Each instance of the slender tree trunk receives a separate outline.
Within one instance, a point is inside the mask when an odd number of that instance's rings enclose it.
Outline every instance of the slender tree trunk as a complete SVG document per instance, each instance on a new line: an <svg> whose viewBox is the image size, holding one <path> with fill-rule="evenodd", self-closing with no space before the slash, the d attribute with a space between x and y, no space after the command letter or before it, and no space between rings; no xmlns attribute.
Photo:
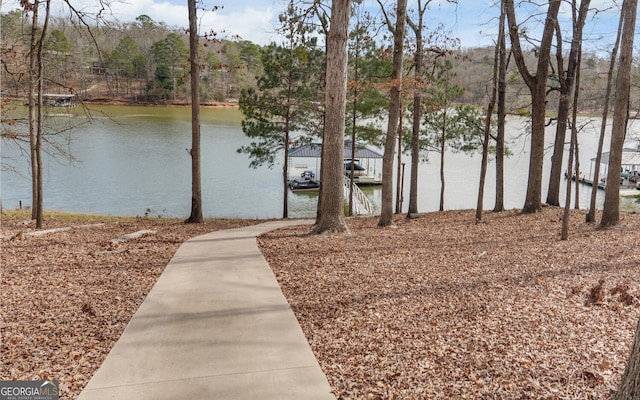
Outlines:
<svg viewBox="0 0 640 400"><path fill-rule="evenodd" d="M574 1L573 13L574 29L568 70L566 80L561 80L564 84L562 90L567 102L562 106L566 108L565 127L568 120L568 111L571 110L571 136L569 156L567 171L567 176L566 197L562 225L561 240L568 240L569 231L573 162L575 156L575 169L576 207L579 206L578 190L579 182L578 137L577 136L577 111L579 95L580 74L579 70L581 59L582 37L582 28L588 10L589 0L582 0L580 8L580 16L576 19L575 1ZM564 132L560 136L565 137ZM564 148L564 142L561 147ZM561 69L558 73L562 73Z"/></svg>
<svg viewBox="0 0 640 400"><path fill-rule="evenodd" d="M524 213L534 213L542 210L542 176L544 156L544 144L546 109L546 86L547 82L551 48L561 0L548 0L549 5L538 54L538 61L535 75L531 75L526 65L523 52L520 45L519 30L515 17L514 0L506 0L505 7L509 24L509 29L515 61L522 76L530 90L532 101L531 118L532 122L531 143L527 189L525 201L522 211Z"/></svg>
<svg viewBox="0 0 640 400"><path fill-rule="evenodd" d="M288 179L289 157L289 144L291 124L290 108L288 104L285 119L285 130L283 148L284 146L283 178L283 211L282 215L284 219L288 218ZM291 93L292 89L291 86L293 80L289 79L288 98L291 99ZM292 72L290 70L290 78Z"/></svg>
<svg viewBox="0 0 640 400"><path fill-rule="evenodd" d="M188 0L190 49L191 87L192 131L192 147L190 152L192 160L192 191L191 214L186 222L191 223L204 223L202 209L201 174L200 118L199 73L199 67L198 44L199 40L197 28L196 0ZM174 97L175 95L175 86L174 88Z"/></svg>
<svg viewBox="0 0 640 400"><path fill-rule="evenodd" d="M577 135L578 133L578 109L581 79L580 67L576 72L574 93L573 97L572 114L572 124L571 129L573 140L575 143L575 174L576 178L575 193L575 200L574 207L576 210L580 209L579 185L577 184L580 176L579 144ZM581 65L582 53L581 44L578 54L578 65Z"/></svg>
<svg viewBox="0 0 640 400"><path fill-rule="evenodd" d="M585 218L587 223L596 222L596 199L599 188L598 186L600 181L600 168L605 135L609 109L613 78L615 69L616 61L622 33L624 14L621 14L619 22L615 44L612 50L607 78L607 83L605 91L604 104L604 109L603 109L597 153L595 163L592 189L591 193L589 210Z"/></svg>
<svg viewBox="0 0 640 400"><path fill-rule="evenodd" d="M318 234L326 232L348 232L344 216L343 184L344 174L344 167L343 163L347 81L347 40L351 0L333 0L331 8L331 23L327 38L327 57L325 107L326 106L323 145L321 205L322 209L319 213L319 217L312 232Z"/></svg>
<svg viewBox="0 0 640 400"><path fill-rule="evenodd" d="M577 138L572 134L571 138L569 154L567 172L567 179L566 196L564 209L563 214L562 226L561 235L561 240L568 240L568 231L570 214L571 192L572 181L573 165L573 159L575 146ZM578 185L577 176L575 184Z"/></svg>
<svg viewBox="0 0 640 400"><path fill-rule="evenodd" d="M351 162L349 174L349 199L348 210L349 216L353 216L354 212L354 201L353 197L355 172L355 163L357 120L357 109L359 97L359 62L360 40L360 35L358 35L355 45L354 54L354 76L353 95L353 99L351 121Z"/></svg>
<svg viewBox="0 0 640 400"><path fill-rule="evenodd" d="M414 59L414 86L413 101L412 124L411 158L410 187L409 200L407 217L418 212L418 189L419 181L418 176L420 156L420 148L419 144L421 123L422 123L422 101L423 79L423 62L424 48L422 31L424 24L423 20L427 5L423 8L421 0L418 0L418 23L416 24L409 20L408 22L414 32L416 40L416 51Z"/></svg>
<svg viewBox="0 0 640 400"><path fill-rule="evenodd" d="M37 219L37 206L39 202L38 177L39 172L36 147L37 147L37 123L36 110L37 82L38 78L37 73L37 56L38 36L39 10L40 0L35 0L33 7L32 26L30 38L29 67L29 77L28 86L29 96L28 103L30 148L32 183L32 219Z"/></svg>
<svg viewBox="0 0 640 400"><path fill-rule="evenodd" d="M570 213L571 195L572 182L573 164L574 156L577 152L578 143L576 122L577 118L577 103L578 79L573 80L569 88L570 92L566 94L571 100L567 105L568 108L572 108L573 112L570 147L568 160L567 173L567 180L565 204L564 208L561 235L561 240L567 240L568 238ZM575 182L576 187L579 185L578 180L578 176L576 173Z"/></svg>
<svg viewBox="0 0 640 400"><path fill-rule="evenodd" d="M398 129L398 135L397 139L398 141L397 160L396 189L396 200L395 213L400 215L402 206L402 186L403 186L401 181L402 177L402 146L403 124L403 112L401 108Z"/></svg>
<svg viewBox="0 0 640 400"><path fill-rule="evenodd" d="M419 141L422 111L421 110L422 96L420 87L416 87L416 92L414 93L413 106L412 142L411 155L410 189L408 211L407 216L418 213L418 173L420 157L419 150ZM421 81L417 81L415 85L419 85ZM418 73L416 70L416 78L418 77Z"/></svg>
<svg viewBox="0 0 640 400"><path fill-rule="evenodd" d="M504 170L505 136L506 104L506 85L507 62L506 39L503 28L501 32L502 40L500 46L500 56L498 78L498 115L497 126L496 149L496 187L494 212L500 212L504 211ZM504 14L504 4L505 0L501 1Z"/></svg>
<svg viewBox="0 0 640 400"><path fill-rule="evenodd" d="M402 67L404 51L404 42L407 10L407 0L397 0L397 10L396 25L394 31L394 47L392 81L392 86L390 89L390 106L385 146L384 149L382 175L382 196L381 213L378 226L390 226L394 224L393 219L393 164L398 123L400 115L401 103L402 77Z"/></svg>
<svg viewBox="0 0 640 400"><path fill-rule="evenodd" d="M563 164L563 157L565 148L566 134L568 121L570 97L569 92L571 88L574 71L571 71L571 66L565 71L564 64L563 43L560 26L556 24L557 40L556 38L557 45L556 54L560 96L558 104L558 112L556 128L556 132L551 161L550 177L547 196L547 204L554 206L560 206L559 195ZM574 50L572 45L572 52Z"/></svg>
<svg viewBox="0 0 640 400"><path fill-rule="evenodd" d="M600 227L604 228L619 224L619 197L620 187L619 183L620 175L622 154L628 119L628 107L630 91L630 77L633 54L634 33L636 20L637 0L625 0L623 4L623 12L624 17L620 59L616 85L616 92L608 169L605 192L605 200Z"/></svg>
<svg viewBox="0 0 640 400"><path fill-rule="evenodd" d="M491 122L497 98L498 86L498 74L500 59L500 51L504 37L504 20L505 18L504 9L501 5L501 11L499 23L499 32L494 54L494 66L492 80L492 85L489 103L487 109L485 120L484 134L482 146L482 155L480 175L478 196L475 216L477 221L481 221L483 211L484 189L486 177L486 173L488 164L488 153L489 141L491 137Z"/></svg>
<svg viewBox="0 0 640 400"><path fill-rule="evenodd" d="M439 211L444 211L444 204L445 182L444 168L445 162L446 136L447 120L447 109L449 103L445 102L441 131L440 156L440 181L441 185L440 190Z"/></svg>
<svg viewBox="0 0 640 400"><path fill-rule="evenodd" d="M34 210L36 215L36 228L42 228L43 224L43 181L42 152L43 130L43 103L44 81L44 73L43 50L44 41L48 30L48 25L50 17L50 6L51 0L46 0L45 17L40 38L38 42L37 57L38 74L37 87L38 98L37 105L37 129L35 153L37 162L37 190L38 194L37 198L37 202L34 206Z"/></svg>
<svg viewBox="0 0 640 400"><path fill-rule="evenodd" d="M590 0L582 0L576 19L575 0L573 2L573 30L571 46L567 70L565 71L563 66L562 41L559 26L557 27L558 45L557 55L558 63L558 74L560 78L560 88L561 94L558 109L558 117L556 129L556 134L551 167L547 198L547 203L558 207L559 203L560 184L562 177L562 165L567 126L569 118L569 111L572 100L571 93L578 93L572 90L572 88L580 67L579 56L582 43L582 34L588 11Z"/></svg>

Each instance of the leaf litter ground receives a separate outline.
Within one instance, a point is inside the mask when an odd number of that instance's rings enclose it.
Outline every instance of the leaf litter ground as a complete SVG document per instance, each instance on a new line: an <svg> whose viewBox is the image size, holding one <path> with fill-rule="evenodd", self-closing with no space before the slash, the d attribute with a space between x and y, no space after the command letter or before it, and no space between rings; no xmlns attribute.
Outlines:
<svg viewBox="0 0 640 400"><path fill-rule="evenodd" d="M584 213L573 211L569 241L560 241L561 209L545 208L542 213L521 216L514 211L484 214L482 223L475 223L473 210L434 213L418 219L397 218L396 228L378 228L376 218L349 219L350 235L307 236L308 227L292 227L264 234L258 241L301 325L338 399L604 399L616 388L625 366L640 311L640 215L623 214L621 226L602 231L584 223Z"/></svg>
<svg viewBox="0 0 640 400"><path fill-rule="evenodd" d="M3 215L0 248L0 380L24 380L55 379L60 381L61 399L75 399L100 365L180 245L189 238L212 231L239 227L262 222L247 220L208 220L203 224L184 224L179 220L143 218L111 218L93 217L97 221L86 222L86 216L72 222L68 218L46 217L44 228L53 232L32 237L36 231L23 213L20 218ZM156 231L130 240L124 239L127 235L141 231ZM64 231L54 231L72 226L76 228Z"/></svg>
<svg viewBox="0 0 640 400"><path fill-rule="evenodd" d="M580 399L605 398L616 386L625 364L640 309L640 215L624 214L621 227L601 232L583 223L582 213L573 213L570 241L559 241L560 210L547 209L541 214L522 216L512 212L485 214L483 223L474 223L472 211L442 212L411 220L398 217L396 229L376 227L377 218L349 219L350 235L307 236L308 227L289 228L263 235L259 241L338 399ZM182 225L180 221L137 218L39 236L28 236L34 230L19 219L3 216L0 264L0 379L60 379L64 398L76 398L101 363L180 244L186 239L206 232L251 224L257 221L216 221L201 225ZM47 218L45 228L69 227L83 223ZM156 234L125 241L113 240L141 230L155 230Z"/></svg>

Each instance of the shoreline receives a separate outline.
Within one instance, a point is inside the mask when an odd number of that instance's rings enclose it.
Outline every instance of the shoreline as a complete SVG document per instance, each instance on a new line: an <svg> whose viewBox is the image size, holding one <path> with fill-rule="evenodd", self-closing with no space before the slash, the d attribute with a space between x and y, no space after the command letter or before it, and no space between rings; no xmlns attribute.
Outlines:
<svg viewBox="0 0 640 400"><path fill-rule="evenodd" d="M45 105L45 107L60 108L65 108L74 107L80 104L113 105L130 106L148 106L153 107L157 106L164 107L190 107L191 103L185 101L167 102L139 102L127 100L119 98L97 97L96 98L86 99L82 99L78 101L73 105L69 106L57 106ZM201 102L199 106L209 108L239 108L239 104L238 99L232 99L228 101L211 101ZM8 101L15 102L26 105L27 98L22 96L3 95L2 97Z"/></svg>

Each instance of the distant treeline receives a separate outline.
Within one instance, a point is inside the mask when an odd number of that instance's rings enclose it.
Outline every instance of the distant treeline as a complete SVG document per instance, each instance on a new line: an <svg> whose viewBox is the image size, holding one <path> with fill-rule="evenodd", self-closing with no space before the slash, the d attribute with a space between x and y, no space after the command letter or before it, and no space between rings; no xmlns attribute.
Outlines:
<svg viewBox="0 0 640 400"><path fill-rule="evenodd" d="M187 103L189 96L188 37L184 30L172 28L145 15L140 15L135 22L118 24L82 29L73 21L59 17L52 20L45 43L45 93L75 93L85 100L122 101L134 103ZM235 101L243 88L256 87L258 78L262 75L261 47L249 41L219 40L203 40L201 44L201 98L204 103ZM27 92L26 82L28 45L31 28L29 20L24 18L22 11L16 10L1 15L2 53L3 68L1 74L3 96L25 97ZM486 47L454 50L449 58L452 65L451 81L465 90L457 102L485 107L491 83L494 48ZM581 72L580 110L584 112L599 112L602 107L608 61L593 54L584 54ZM529 93L513 63L509 67L508 90L510 98L511 112L526 113L530 102ZM558 96L552 85L558 80L551 76L548 103L552 110L557 103ZM533 51L528 54L531 62L535 63L536 55ZM391 48L391 43L382 43L381 48ZM632 93L632 99L639 98Z"/></svg>

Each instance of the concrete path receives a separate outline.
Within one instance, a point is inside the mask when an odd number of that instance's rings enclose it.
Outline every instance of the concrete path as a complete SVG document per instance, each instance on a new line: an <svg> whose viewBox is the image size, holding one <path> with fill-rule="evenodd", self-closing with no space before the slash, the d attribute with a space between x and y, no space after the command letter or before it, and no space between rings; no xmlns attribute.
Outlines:
<svg viewBox="0 0 640 400"><path fill-rule="evenodd" d="M326 378L318 364L295 317L281 291L271 270L257 247L256 235L288 225L303 224L311 221L276 221L239 229L214 232L191 239L181 246L130 322L102 365L79 396L79 400L128 399L186 399L335 400Z"/></svg>

